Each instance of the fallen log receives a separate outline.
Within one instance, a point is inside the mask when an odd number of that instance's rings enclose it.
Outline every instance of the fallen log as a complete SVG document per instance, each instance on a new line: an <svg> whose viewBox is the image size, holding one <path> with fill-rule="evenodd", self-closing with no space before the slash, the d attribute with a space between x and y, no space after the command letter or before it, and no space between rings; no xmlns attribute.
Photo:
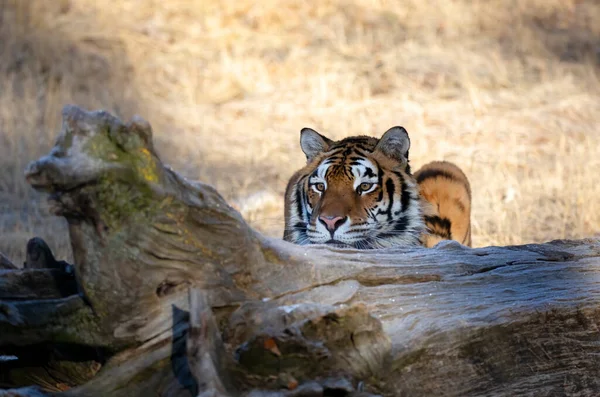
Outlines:
<svg viewBox="0 0 600 397"><path fill-rule="evenodd" d="M7 288L0 296L0 354L17 356L0 385L17 388L37 384L44 389L20 389L21 395L100 396L220 396L247 395L256 396L383 395L387 396L544 395L589 395L600 388L600 300L600 240L556 241L544 244L470 249L453 242L444 242L432 249L418 248L359 251L322 246L297 246L258 234L211 186L186 180L161 162L153 146L150 124L137 117L126 125L106 112L87 112L69 105L63 111L63 127L52 152L27 166L26 178L34 188L48 192L54 213L67 218L74 257L73 266L32 256L29 268L0 270L0 284ZM71 381L17 381L10 375L24 372L17 362L41 344L55 353L49 360L35 363L40 369L60 363L86 363L70 367ZM75 288L63 286L73 268ZM82 357L73 357L76 349L89 352ZM50 278L58 281L51 285L42 281ZM68 352L58 360L56 351Z"/></svg>
<svg viewBox="0 0 600 397"><path fill-rule="evenodd" d="M4 254L0 253L0 270L7 269L11 270L13 269L17 269L17 268Z"/></svg>

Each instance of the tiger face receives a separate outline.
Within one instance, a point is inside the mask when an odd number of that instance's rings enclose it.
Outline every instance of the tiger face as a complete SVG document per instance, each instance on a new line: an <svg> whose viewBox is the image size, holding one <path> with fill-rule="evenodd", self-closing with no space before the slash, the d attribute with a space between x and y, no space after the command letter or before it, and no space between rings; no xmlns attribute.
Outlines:
<svg viewBox="0 0 600 397"><path fill-rule="evenodd" d="M410 172L408 157L410 142L406 129L394 126L379 139L366 136L351 137L335 142L308 128L301 130L301 147L307 158L307 165L292 176L286 190L284 239L299 244L330 244L364 249L406 245L419 245L419 239L425 228L417 184Z"/></svg>

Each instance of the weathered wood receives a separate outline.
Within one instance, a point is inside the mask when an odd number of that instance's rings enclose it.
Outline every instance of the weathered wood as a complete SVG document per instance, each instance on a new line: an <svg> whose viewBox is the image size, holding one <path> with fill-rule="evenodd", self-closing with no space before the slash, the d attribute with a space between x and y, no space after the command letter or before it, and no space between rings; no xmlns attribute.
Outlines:
<svg viewBox="0 0 600 397"><path fill-rule="evenodd" d="M0 270L5 269L12 270L17 268L5 255L0 252Z"/></svg>
<svg viewBox="0 0 600 397"><path fill-rule="evenodd" d="M52 341L64 343L83 344L95 346L102 346L109 343L102 339L102 335L97 330L97 325L90 309L80 297L73 295L66 298L18 301L0 301L0 345L8 344L21 345Z"/></svg>
<svg viewBox="0 0 600 397"><path fill-rule="evenodd" d="M126 125L105 112L85 112L75 107L65 107L63 129L52 152L29 166L25 175L34 188L49 192L55 213L67 218L75 261L74 267L80 293L62 299L49 299L56 292L39 290L45 298L32 302L36 288L30 287L0 296L0 331L9 330L0 341L25 347L33 343L62 341L101 348L107 360L93 379L60 395L67 396L139 396L151 394L166 396L223 395L285 396L382 394L387 396L544 395L589 395L600 388L600 304L600 241L595 239L509 247L468 248L447 241L432 249L395 249L360 251L320 246L297 246L258 234L209 186L188 181L163 165L153 148L151 127L138 117ZM13 280L13 292L26 276L15 274L0 280ZM33 304L42 305L40 318L34 321Z"/></svg>
<svg viewBox="0 0 600 397"><path fill-rule="evenodd" d="M0 270L0 299L22 300L33 299L55 299L69 296L77 293L77 289L73 275L56 269L15 269L13 270Z"/></svg>
<svg viewBox="0 0 600 397"><path fill-rule="evenodd" d="M45 241L38 237L36 237L29 240L26 247L26 260L23 266L24 268L33 269L55 269L60 270L68 274L71 274L73 270L69 264L64 261L57 261L54 256L50 248Z"/></svg>
<svg viewBox="0 0 600 397"><path fill-rule="evenodd" d="M95 359L97 355L95 349L95 333L88 327L91 311L77 295L77 289L72 271L68 273L63 270L69 270L70 265L51 268L29 268L0 271L0 387L5 385L22 386L37 384L50 391L60 391L85 382L95 375L100 365ZM29 388L19 391L14 395L39 395L38 391Z"/></svg>
<svg viewBox="0 0 600 397"><path fill-rule="evenodd" d="M204 292L194 288L190 288L190 312L187 351L191 371L198 385L198 396L207 397L226 397L231 394L227 389L233 391L233 385L225 383L232 379L227 372L226 362L228 356L222 341L219 329L212 311Z"/></svg>

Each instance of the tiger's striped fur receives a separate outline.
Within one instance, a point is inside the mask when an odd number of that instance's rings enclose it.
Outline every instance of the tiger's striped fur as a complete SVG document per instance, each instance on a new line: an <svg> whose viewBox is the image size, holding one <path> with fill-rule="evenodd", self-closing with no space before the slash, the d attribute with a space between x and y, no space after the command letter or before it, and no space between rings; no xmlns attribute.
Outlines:
<svg viewBox="0 0 600 397"><path fill-rule="evenodd" d="M406 129L394 126L379 139L367 136L354 136L335 142L308 128L301 130L301 146L307 158L307 165L294 174L287 185L285 196L285 224L284 239L299 244L330 244L353 247L361 249L424 245L429 247L444 239L453 239L470 246L470 212L471 200L468 180L458 167L449 162L434 162L426 165L413 176L410 169L409 156L410 141Z"/></svg>
<svg viewBox="0 0 600 397"><path fill-rule="evenodd" d="M455 240L466 246L471 246L471 225L470 221L471 207L471 191L469 181L461 169L452 163L444 161L434 161L423 166L414 175L419 186L421 198L432 207L425 218L429 233L423 236L424 245L430 247L442 240L451 239Z"/></svg>

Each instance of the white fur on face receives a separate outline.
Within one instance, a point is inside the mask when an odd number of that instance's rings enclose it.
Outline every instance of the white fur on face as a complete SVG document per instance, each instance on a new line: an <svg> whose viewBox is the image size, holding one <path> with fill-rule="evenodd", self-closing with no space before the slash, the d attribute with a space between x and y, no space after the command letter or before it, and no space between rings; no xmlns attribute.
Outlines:
<svg viewBox="0 0 600 397"><path fill-rule="evenodd" d="M353 189L356 191L359 186L363 183L372 183L373 187L369 190L362 193L367 194L376 189L378 181L378 171L376 166L369 160L364 158L356 161L360 164L351 166L352 173L354 177L353 185Z"/></svg>
<svg viewBox="0 0 600 397"><path fill-rule="evenodd" d="M325 192L328 186L326 178L327 171L331 165L330 160L325 160L318 166L316 174L310 177L308 183L310 188L318 194L321 195L324 193L319 191L315 188L315 184L322 183L325 185ZM308 203L309 208L311 203Z"/></svg>
<svg viewBox="0 0 600 397"><path fill-rule="evenodd" d="M305 236L299 244L321 244L334 240L338 242L359 248L381 248L395 246L418 245L420 236L425 227L423 221L416 183L410 178L395 178L391 203L388 194L393 185L385 186L382 199L372 208L367 209L367 220L355 225L349 216L340 227L336 229L332 235L322 223L317 220L314 225L310 221L313 209L308 201L307 195L303 192L303 202L302 221L306 228ZM359 193L368 194L378 188L378 183L386 184L389 178L384 174L380 182L377 168L370 159L362 158L351 165L350 170L353 177L352 186L354 193L359 195L358 187L363 183L372 184L367 191ZM316 172L308 178L308 188L312 189L317 183L324 183L326 192L327 186L326 174L331 165L331 159L325 159L317 168ZM402 209L402 193L408 194L407 207ZM301 217L293 215L292 222ZM324 194L314 189L319 195Z"/></svg>

